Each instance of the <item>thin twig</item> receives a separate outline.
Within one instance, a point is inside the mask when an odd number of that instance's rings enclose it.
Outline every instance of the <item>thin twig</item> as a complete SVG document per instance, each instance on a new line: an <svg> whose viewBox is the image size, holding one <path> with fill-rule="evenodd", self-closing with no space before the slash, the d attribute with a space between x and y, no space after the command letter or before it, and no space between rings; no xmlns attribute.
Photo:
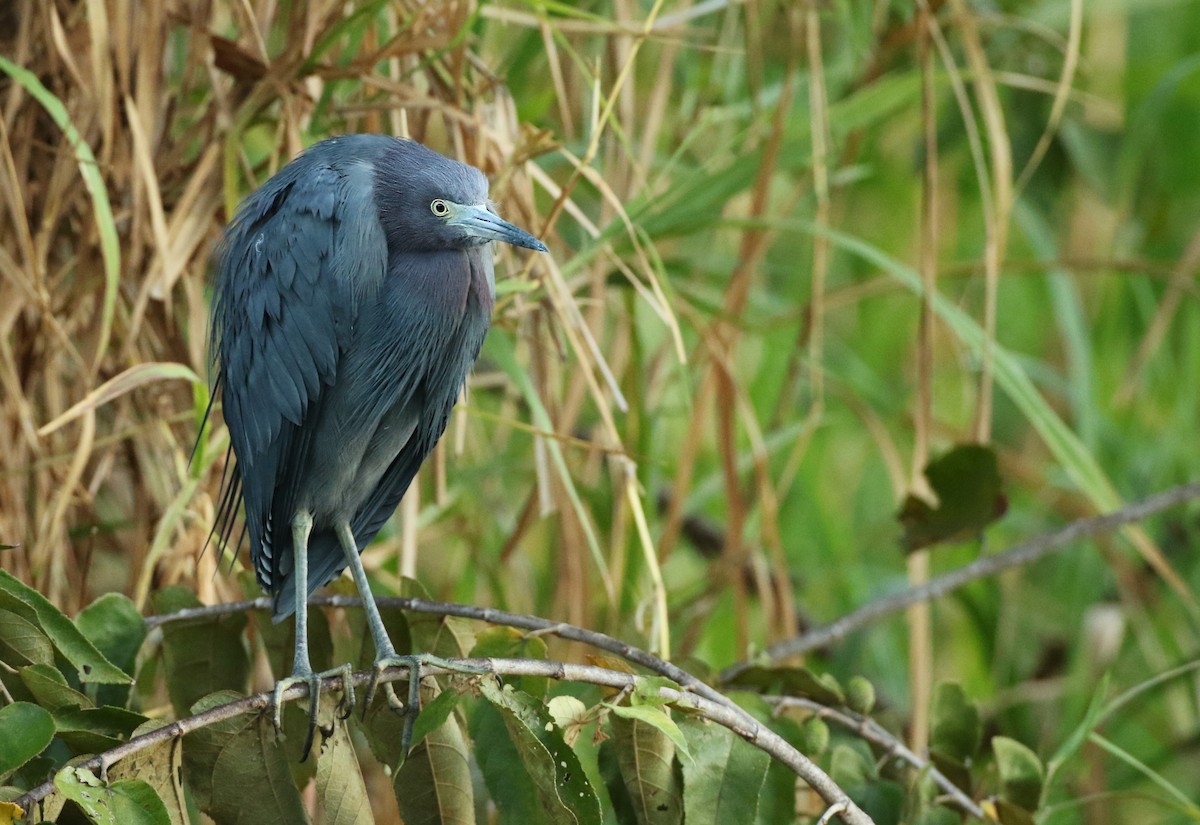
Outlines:
<svg viewBox="0 0 1200 825"><path fill-rule="evenodd" d="M728 729L790 768L832 807L840 807L840 816L850 825L867 825L873 821L848 798L844 791L817 766L783 739L744 712L690 693L659 686L656 691L661 699L687 709ZM168 724L74 765L78 768L105 771L118 761L142 750L239 715L264 712L271 704L272 693L268 691L215 707L202 713ZM619 689L636 688L640 677L591 665L580 665L546 660L477 658L448 660L457 667L481 669L498 676L531 676L594 684ZM15 799L16 804L26 811L56 790L51 780ZM295 701L308 695L308 685L298 684L284 690L280 702ZM394 667L386 670L379 681L389 682L408 678L408 667ZM324 678L319 685L321 693L342 689L342 676ZM365 687L373 677L371 670L353 673L355 687ZM459 671L430 666L423 670L430 675L454 674Z"/></svg>
<svg viewBox="0 0 1200 825"><path fill-rule="evenodd" d="M798 697L768 697L764 700L780 709L799 707L812 712L816 717L830 720L883 749L887 755L901 760L919 771L924 772L965 812L980 819L986 819L983 809L930 762L910 749L900 740L871 718L846 709L831 708L810 699Z"/></svg>
<svg viewBox="0 0 1200 825"><path fill-rule="evenodd" d="M816 627L798 636L768 647L755 663L774 661L804 653L840 640L860 628L912 605L942 596L967 584L1040 559L1076 540L1102 533L1136 522L1182 503L1200 498L1200 481L1170 489L1106 514L1075 521L1058 530L1024 542L1000 554L984 557L921 585L874 601L828 624ZM719 683L726 684L755 664L744 660L727 668L720 675Z"/></svg>

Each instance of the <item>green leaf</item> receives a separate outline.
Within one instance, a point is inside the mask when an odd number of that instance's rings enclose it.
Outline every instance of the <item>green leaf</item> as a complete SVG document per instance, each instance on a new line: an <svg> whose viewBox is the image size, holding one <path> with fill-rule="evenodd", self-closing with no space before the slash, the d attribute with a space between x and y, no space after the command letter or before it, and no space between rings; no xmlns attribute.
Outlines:
<svg viewBox="0 0 1200 825"><path fill-rule="evenodd" d="M996 455L990 447L974 444L964 444L955 447L943 455L929 462L924 469L924 474L937 498L936 506L932 506L922 498L912 495L907 496L897 516L904 528L903 547L910 553L935 544L979 534L985 527L1003 515L1007 508L1007 499L1003 493Z"/></svg>
<svg viewBox="0 0 1200 825"><path fill-rule="evenodd" d="M50 638L56 648L78 671L80 681L84 683L107 684L131 684L132 678L110 662L76 627L73 623L38 592L20 582L8 572L0 570L0 609L4 609L18 614L28 622L35 624Z"/></svg>
<svg viewBox="0 0 1200 825"><path fill-rule="evenodd" d="M686 741L678 727L661 708L644 705L638 706L607 705L614 713L610 721L618 767L637 821L641 825L667 825L681 822L683 814L682 779L675 761L676 737L686 749ZM670 735L666 730L667 725L672 730Z"/></svg>
<svg viewBox="0 0 1200 825"><path fill-rule="evenodd" d="M337 720L333 726L333 733L321 742L317 755L316 788L324 825L372 825L373 819L369 796L347 724ZM333 716L338 699L326 693L321 696L322 717Z"/></svg>
<svg viewBox="0 0 1200 825"><path fill-rule="evenodd" d="M183 742L177 738L168 738L148 747L144 747L120 760L108 769L109 781L124 779L139 779L149 784L163 803L171 825L187 825L187 803L183 786ZM161 720L149 720L133 731L131 738L145 734L170 724Z"/></svg>
<svg viewBox="0 0 1200 825"><path fill-rule="evenodd" d="M21 680L40 705L54 713L64 710L95 707L94 703L84 694L70 687L62 673L50 665L34 665L20 669Z"/></svg>
<svg viewBox="0 0 1200 825"><path fill-rule="evenodd" d="M414 723L411 746L415 748L425 736L441 727L453 711L462 695L453 689L441 692L428 703L423 703L419 715Z"/></svg>
<svg viewBox="0 0 1200 825"><path fill-rule="evenodd" d="M48 747L55 733L54 720L48 711L34 704L25 702L16 702L0 708L0 741L5 745L0 750L0 778L7 776L35 757Z"/></svg>
<svg viewBox="0 0 1200 825"><path fill-rule="evenodd" d="M804 667L771 667L753 666L740 673L730 684L735 687L756 689L761 692L804 697L828 706L839 706L845 703L844 692L835 677L827 673L818 675Z"/></svg>
<svg viewBox="0 0 1200 825"><path fill-rule="evenodd" d="M496 706L488 702L476 702L468 716L470 734L475 746L474 754L488 792L498 811L500 825L523 825L541 822L538 795L533 782L522 762L513 739L509 734L503 715Z"/></svg>
<svg viewBox="0 0 1200 825"><path fill-rule="evenodd" d="M700 719L684 718L678 724L688 742L693 759L682 763L684 786L683 796L685 821L690 825L731 825L755 821L760 795L766 776L770 759L766 753L747 743L725 728Z"/></svg>
<svg viewBox="0 0 1200 825"><path fill-rule="evenodd" d="M982 739L982 726L977 708L969 701L960 685L956 683L942 683L936 689L933 703L931 747L961 762L965 762L977 754Z"/></svg>
<svg viewBox="0 0 1200 825"><path fill-rule="evenodd" d="M14 612L7 610L0 610L0 660L14 668L32 664L54 665L54 648L49 638L33 623Z"/></svg>
<svg viewBox="0 0 1200 825"><path fill-rule="evenodd" d="M199 808L222 825L290 825L309 821L287 764L286 750L277 743L269 714L246 714L188 733L184 739L184 764L187 784ZM243 698L233 691L223 691L203 698L188 710L191 715Z"/></svg>
<svg viewBox="0 0 1200 825"><path fill-rule="evenodd" d="M628 706L603 703L618 717L636 721L653 726L666 735L683 756L690 759L690 754L686 740L674 721L662 708L650 705L636 705Z"/></svg>
<svg viewBox="0 0 1200 825"><path fill-rule="evenodd" d="M474 799L467 743L456 719L450 715L443 724L429 731L396 772L392 782L402 820L408 825L475 825Z"/></svg>
<svg viewBox="0 0 1200 825"><path fill-rule="evenodd" d="M1022 743L1004 736L997 736L992 738L992 748L996 758L1001 784L1001 791L1003 798L1030 812L1037 810L1041 795L1045 773L1042 762L1034 752Z"/></svg>
<svg viewBox="0 0 1200 825"><path fill-rule="evenodd" d="M118 593L105 593L82 610L75 618L75 625L83 634L107 659L127 673L134 673L137 654L145 638L146 633L143 619L133 602L128 597ZM103 704L125 704L129 689L113 687L99 690L96 701Z"/></svg>
<svg viewBox="0 0 1200 825"><path fill-rule="evenodd" d="M93 753L111 748L127 740L135 729L147 721L144 715L118 707L105 706L103 707L65 708L54 713L56 730L60 738L76 753Z"/></svg>
<svg viewBox="0 0 1200 825"><path fill-rule="evenodd" d="M242 613L219 617L166 623L163 627L162 651L168 692L177 716L186 716L189 708L202 697L220 690L245 691L249 676L249 660L243 637L247 619ZM182 586L171 586L152 595L156 613L165 614L201 605L194 594Z"/></svg>
<svg viewBox="0 0 1200 825"><path fill-rule="evenodd" d="M171 825L171 821L164 804L150 785L139 779L125 779L106 785L89 770L67 766L56 774L54 784L64 796L78 804L91 820L99 825Z"/></svg>
<svg viewBox="0 0 1200 825"><path fill-rule="evenodd" d="M601 813L598 799L575 753L564 741L543 705L527 695L515 691L511 686L499 687L493 680L483 679L478 684L483 697L498 709L516 749L518 757L533 784L541 810L549 821L575 823L579 825L600 825Z"/></svg>

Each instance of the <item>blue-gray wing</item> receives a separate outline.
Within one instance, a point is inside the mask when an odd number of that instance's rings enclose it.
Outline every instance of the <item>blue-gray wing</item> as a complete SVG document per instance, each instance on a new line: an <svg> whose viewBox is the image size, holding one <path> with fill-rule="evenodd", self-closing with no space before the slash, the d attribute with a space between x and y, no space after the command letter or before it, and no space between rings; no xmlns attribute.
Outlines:
<svg viewBox="0 0 1200 825"><path fill-rule="evenodd" d="M342 356L350 341L360 300L382 281L386 267L387 245L373 199L371 157L354 156L348 161L337 159L320 143L286 167L244 202L228 230L220 251L212 330L219 366L217 381L237 463L222 498L217 530L226 539L231 533L239 486L243 497L252 558L260 584L269 592L277 588L274 532L290 530L290 525L272 523L282 472L305 465L306 444L304 421L336 378Z"/></svg>

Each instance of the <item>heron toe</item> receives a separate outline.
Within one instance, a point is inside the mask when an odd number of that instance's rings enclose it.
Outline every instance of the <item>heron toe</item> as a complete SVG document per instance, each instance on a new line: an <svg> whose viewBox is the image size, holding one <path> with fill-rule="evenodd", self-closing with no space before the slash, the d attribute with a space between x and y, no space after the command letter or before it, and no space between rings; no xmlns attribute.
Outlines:
<svg viewBox="0 0 1200 825"><path fill-rule="evenodd" d="M420 711L421 667L436 667L458 673L473 675L482 675L488 672L486 668L454 662L431 654L421 654L399 655L391 654L378 657L374 662L372 678L368 685L364 701L363 714L367 711L378 687L378 682L384 671L391 667L406 667L409 671L407 702L402 702L396 695L393 685L389 682L384 684L386 700L390 708L404 715L401 742L401 752L407 757L411 744L415 720Z"/></svg>
<svg viewBox="0 0 1200 825"><path fill-rule="evenodd" d="M310 753L318 724L318 712L320 701L320 685L323 679L334 676L340 677L342 681L342 696L339 701L335 715L338 720L345 720L353 710L355 703L352 667L348 663L316 674L310 670L296 672L289 676L279 680L274 687L272 695L272 719L276 735L282 738L282 696L287 689L298 684L305 684L308 688L309 717L305 741L302 751L301 762L305 761Z"/></svg>

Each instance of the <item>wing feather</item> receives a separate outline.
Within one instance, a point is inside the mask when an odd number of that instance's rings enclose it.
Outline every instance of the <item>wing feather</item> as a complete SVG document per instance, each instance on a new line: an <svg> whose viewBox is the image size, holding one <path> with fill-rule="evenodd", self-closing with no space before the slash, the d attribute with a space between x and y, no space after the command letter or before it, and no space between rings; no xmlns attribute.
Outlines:
<svg viewBox="0 0 1200 825"><path fill-rule="evenodd" d="M371 162L383 149L377 141L355 141L350 154L321 143L292 162L244 202L226 234L218 259L218 278L213 311L214 352L219 353L218 382L237 464L230 478L242 488L252 558L260 584L273 593L292 567L291 553L276 552L282 534L290 535L290 514L280 523L279 481L305 464L309 440L303 437L306 420L320 404L323 395L336 379L340 358L350 342L357 302L381 284L386 267L386 241L374 207ZM229 536L233 512L223 512L218 534Z"/></svg>

